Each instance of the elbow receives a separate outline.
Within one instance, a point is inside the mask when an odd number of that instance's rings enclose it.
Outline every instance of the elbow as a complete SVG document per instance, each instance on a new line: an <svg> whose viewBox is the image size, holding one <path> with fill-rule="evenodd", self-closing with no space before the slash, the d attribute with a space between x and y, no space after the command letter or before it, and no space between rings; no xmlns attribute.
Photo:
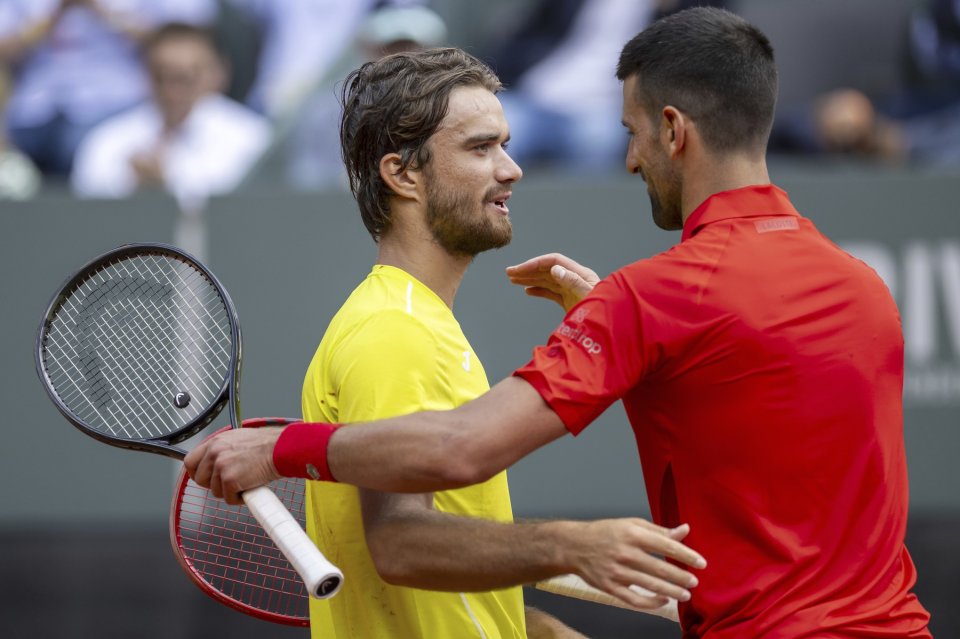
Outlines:
<svg viewBox="0 0 960 639"><path fill-rule="evenodd" d="M410 548L403 548L401 543L396 543L396 537L387 530L372 532L368 532L366 536L367 545L373 565L380 579L389 585L404 587L422 587L422 568L410 559Z"/></svg>
<svg viewBox="0 0 960 639"><path fill-rule="evenodd" d="M404 568L403 552L397 552L389 548L389 544L377 540L377 535L368 535L367 543L373 565L380 578L388 584L396 586L405 586L410 576L409 571Z"/></svg>
<svg viewBox="0 0 960 639"><path fill-rule="evenodd" d="M484 482L503 470L496 462L495 456L476 440L461 434L454 434L440 439L430 458L429 466L433 474L431 481L435 483L437 489L453 489Z"/></svg>

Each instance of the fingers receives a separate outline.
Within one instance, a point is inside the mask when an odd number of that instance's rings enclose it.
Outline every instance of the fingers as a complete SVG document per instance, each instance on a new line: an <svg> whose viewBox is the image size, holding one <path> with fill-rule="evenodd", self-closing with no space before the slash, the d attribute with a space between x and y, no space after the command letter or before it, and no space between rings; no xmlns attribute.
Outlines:
<svg viewBox="0 0 960 639"><path fill-rule="evenodd" d="M197 484L209 489L214 496L224 499L227 503L236 505L242 503L240 495L242 491L266 484L279 477L272 461L272 451L283 428L265 427L261 428L244 428L225 431L205 440L185 457L184 461L187 471Z"/></svg>
<svg viewBox="0 0 960 639"><path fill-rule="evenodd" d="M589 524L592 529L586 537L591 543L577 564L583 572L577 572L591 584L623 600L633 606L645 609L661 607L666 601L664 597L687 602L691 597L691 590L699 584L698 577L683 567L704 568L707 562L701 555L681 542L690 532L689 526L683 525L670 529L636 519L602 520ZM647 592L631 591L630 586L636 586Z"/></svg>
<svg viewBox="0 0 960 639"><path fill-rule="evenodd" d="M206 449L209 442L205 441L198 445L186 455L183 461L186 471L193 481L202 487L209 488L210 474L210 469L208 465L202 464L206 458Z"/></svg>
<svg viewBox="0 0 960 639"><path fill-rule="evenodd" d="M554 264L560 264L573 261L558 253L551 253L531 258L517 265L509 266L506 268L507 276L532 276L538 273L547 273Z"/></svg>
<svg viewBox="0 0 960 639"><path fill-rule="evenodd" d="M525 292L528 296L541 298L549 300L561 305L563 305L563 301L562 296L545 288L533 286L529 286L525 288Z"/></svg>
<svg viewBox="0 0 960 639"><path fill-rule="evenodd" d="M507 267L506 272L511 283L525 287L527 295L548 299L555 302L568 311L589 293L600 279L595 272L560 254L555 253L536 257L518 265Z"/></svg>
<svg viewBox="0 0 960 639"><path fill-rule="evenodd" d="M550 270L550 275L562 291L566 292L568 296L572 295L578 301L587 295L592 289L595 284L589 282L580 275L559 265L554 265Z"/></svg>
<svg viewBox="0 0 960 639"><path fill-rule="evenodd" d="M705 568L707 564L706 560L702 555L680 542L689 534L690 528L687 523L672 529L665 528L644 520L639 519L640 526L655 534L649 538L645 551L652 552L672 559L697 569Z"/></svg>
<svg viewBox="0 0 960 639"><path fill-rule="evenodd" d="M559 265L567 269L582 273L594 273L590 270L574 260L560 253L549 253L529 259L522 263L517 265L507 267L506 271L509 276L533 276L538 273L544 273L549 272L552 266Z"/></svg>

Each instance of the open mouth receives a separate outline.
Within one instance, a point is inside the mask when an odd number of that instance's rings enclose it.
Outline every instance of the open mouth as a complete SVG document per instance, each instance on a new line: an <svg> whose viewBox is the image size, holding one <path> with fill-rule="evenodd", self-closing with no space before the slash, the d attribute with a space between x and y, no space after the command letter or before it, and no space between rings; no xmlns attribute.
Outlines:
<svg viewBox="0 0 960 639"><path fill-rule="evenodd" d="M509 214L509 210L507 206L507 201L511 196L512 195L509 193L498 195L487 201L500 211L505 214Z"/></svg>

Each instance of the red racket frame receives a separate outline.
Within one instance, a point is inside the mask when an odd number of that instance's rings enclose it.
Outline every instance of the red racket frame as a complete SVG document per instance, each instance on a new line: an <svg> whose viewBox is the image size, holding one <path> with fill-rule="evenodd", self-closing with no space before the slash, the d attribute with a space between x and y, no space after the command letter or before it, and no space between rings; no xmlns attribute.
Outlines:
<svg viewBox="0 0 960 639"><path fill-rule="evenodd" d="M229 505L192 481L182 469L171 503L169 527L172 547L181 567L201 590L220 603L256 618L286 625L309 627L309 597L301 578L245 506ZM300 479L280 479L269 486L303 527L305 523L304 482ZM242 427L281 426L301 420L289 418L255 418L242 421ZM231 429L228 425L213 434ZM184 529L183 520L191 524Z"/></svg>

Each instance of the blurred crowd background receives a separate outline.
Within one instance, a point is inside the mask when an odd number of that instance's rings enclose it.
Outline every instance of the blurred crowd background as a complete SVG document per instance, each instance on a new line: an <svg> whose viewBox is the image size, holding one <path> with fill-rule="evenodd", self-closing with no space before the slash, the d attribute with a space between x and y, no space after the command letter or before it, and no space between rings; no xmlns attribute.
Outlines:
<svg viewBox="0 0 960 639"><path fill-rule="evenodd" d="M525 169L596 174L621 170L625 139L619 123L620 90L612 72L621 45L653 19L693 4L715 4L736 10L767 30L777 49L782 75L781 97L771 148L774 155L805 159L836 158L889 165L960 166L960 3L955 0L845 0L841 2L777 0L497 0L481 3L403 0L7 0L0 1L0 198L29 199L44 189L67 189L79 198L122 198L144 189L167 190L184 210L201 210L208 198L266 182L307 191L344 188L337 138L338 84L348 71L366 59L412 47L460 45L494 66L506 85L502 98L512 130L512 154Z"/></svg>
<svg viewBox="0 0 960 639"><path fill-rule="evenodd" d="M960 481L955 460L960 446L960 40L960 0L432 0L0 0L0 297L5 303L0 341L0 398L10 430L0 449L4 486L0 500L0 638L128 638L306 637L247 617L206 599L181 573L168 548L164 523L175 462L110 449L73 432L50 405L32 371L37 320L61 278L101 252L130 241L172 241L209 262L236 301L244 326L244 414L297 416L303 371L326 322L372 262L372 245L357 217L338 156L338 89L346 73L368 59L408 48L459 45L492 65L507 86L501 97L511 129L510 151L526 173L511 202L516 237L510 246L477 260L458 297L458 317L493 381L511 372L559 320L556 311L505 290L503 266L549 250L563 251L604 273L668 247L675 237L652 229L643 185L625 175L619 87L613 72L621 46L653 19L695 4L723 5L762 27L774 45L780 71L780 99L771 144L771 175L826 234L879 271L899 303L906 337L905 433L911 476L911 519L907 542L919 569L918 594L932 612L935 637L960 637ZM633 439L616 406L588 434L559 442L510 469L515 511L519 517L592 517L646 513ZM678 637L677 627L661 619L584 604L529 590L528 598L594 637Z"/></svg>

